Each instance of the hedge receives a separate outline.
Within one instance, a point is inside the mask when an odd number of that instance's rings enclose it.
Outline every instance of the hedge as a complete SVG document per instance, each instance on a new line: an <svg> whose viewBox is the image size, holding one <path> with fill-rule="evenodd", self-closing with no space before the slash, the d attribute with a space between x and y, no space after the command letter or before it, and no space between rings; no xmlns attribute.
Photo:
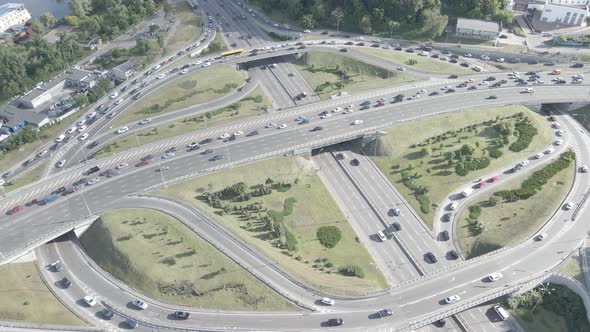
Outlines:
<svg viewBox="0 0 590 332"><path fill-rule="evenodd" d="M515 134L518 133L518 137L516 141L512 143L509 147L510 150L514 152L519 152L525 150L531 143L534 136L537 135L538 131L530 122L528 118L525 119L515 124Z"/></svg>

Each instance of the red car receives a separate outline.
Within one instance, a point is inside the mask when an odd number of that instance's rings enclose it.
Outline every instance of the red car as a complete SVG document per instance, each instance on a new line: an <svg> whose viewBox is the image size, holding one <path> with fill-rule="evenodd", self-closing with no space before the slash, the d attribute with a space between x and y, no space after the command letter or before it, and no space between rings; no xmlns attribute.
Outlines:
<svg viewBox="0 0 590 332"><path fill-rule="evenodd" d="M499 180L499 177L497 176L495 176L493 177L489 179L488 178L488 182L492 183Z"/></svg>
<svg viewBox="0 0 590 332"><path fill-rule="evenodd" d="M21 211L22 209L23 208L19 205L16 206L8 211L7 213L8 215L12 215L17 213Z"/></svg>
<svg viewBox="0 0 590 332"><path fill-rule="evenodd" d="M141 167L147 165L151 162L150 161L149 159L144 159L146 160L143 160L136 166Z"/></svg>
<svg viewBox="0 0 590 332"><path fill-rule="evenodd" d="M376 107L378 107L384 106L384 103L380 101L380 103L379 101L376 105Z"/></svg>
<svg viewBox="0 0 590 332"><path fill-rule="evenodd" d="M478 183L478 188L481 188L486 185L486 182L482 181Z"/></svg>

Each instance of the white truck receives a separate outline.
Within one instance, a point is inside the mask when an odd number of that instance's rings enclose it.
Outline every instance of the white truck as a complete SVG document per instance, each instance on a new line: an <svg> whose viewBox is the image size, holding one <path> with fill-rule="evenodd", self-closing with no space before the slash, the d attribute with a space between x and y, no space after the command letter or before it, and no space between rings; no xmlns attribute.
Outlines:
<svg viewBox="0 0 590 332"><path fill-rule="evenodd" d="M473 188L469 187L467 188L465 188L461 193L463 197L468 197L474 190Z"/></svg>

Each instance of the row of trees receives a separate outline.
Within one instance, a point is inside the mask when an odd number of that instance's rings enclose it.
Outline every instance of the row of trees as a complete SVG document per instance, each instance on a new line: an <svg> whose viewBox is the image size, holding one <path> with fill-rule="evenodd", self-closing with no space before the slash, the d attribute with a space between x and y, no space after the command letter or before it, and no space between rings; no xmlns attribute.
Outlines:
<svg viewBox="0 0 590 332"><path fill-rule="evenodd" d="M454 17L458 16L485 19L491 19L508 24L512 21L512 13L506 9L509 0L257 0L264 11L281 10L291 18L298 20L303 27L312 29L321 26L332 27L349 31L358 31L370 34L377 33L396 34L401 32L407 37L435 38L441 34L448 22L448 15Z"/></svg>

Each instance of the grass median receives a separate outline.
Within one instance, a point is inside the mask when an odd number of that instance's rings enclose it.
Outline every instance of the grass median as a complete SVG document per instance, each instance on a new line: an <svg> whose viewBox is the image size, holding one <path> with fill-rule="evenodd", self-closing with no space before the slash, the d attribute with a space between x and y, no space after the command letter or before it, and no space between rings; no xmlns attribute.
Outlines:
<svg viewBox="0 0 590 332"><path fill-rule="evenodd" d="M168 303L213 309L281 311L296 310L290 303L233 262L177 220L168 215L153 210L141 209L124 209L106 213L86 231L80 239L85 250L101 267L126 284L149 297Z"/></svg>
<svg viewBox="0 0 590 332"><path fill-rule="evenodd" d="M546 185L532 197L512 202L498 198L492 193L479 198L471 205L480 207L481 215L476 219L483 230L473 228L469 222L469 210L464 208L459 217L455 219L457 223L456 234L462 253L468 258L472 258L503 247L519 243L532 236L555 211L560 208L561 201L571 187L575 167L573 162L569 167L560 171L548 181ZM494 190L495 191L519 189L523 181L533 175L527 174L518 181L507 184ZM496 201L495 205L489 204L493 196Z"/></svg>
<svg viewBox="0 0 590 332"><path fill-rule="evenodd" d="M341 90L348 93L356 93L418 80L418 78L407 74L391 71L359 61L351 57L331 52L329 53L317 51L305 53L303 57L293 63L294 66L321 99L326 99L333 95L338 94Z"/></svg>
<svg viewBox="0 0 590 332"><path fill-rule="evenodd" d="M166 47L169 52L182 49L188 45L192 41L196 41L200 36L202 32L202 19L199 11L190 9L187 2L182 2L178 4L177 3L175 8L176 12L176 19L180 21L173 33L168 39Z"/></svg>
<svg viewBox="0 0 590 332"><path fill-rule="evenodd" d="M187 74L182 77L164 85L155 91L145 96L127 110L116 117L112 124L114 128L134 122L145 118L163 114L216 99L226 95L234 91L244 80L244 74L233 67L229 66L217 66ZM180 75L175 72L168 75Z"/></svg>
<svg viewBox="0 0 590 332"><path fill-rule="evenodd" d="M182 199L201 210L258 251L304 282L324 291L337 294L354 295L364 294L387 287L387 282L361 243L308 161L304 159L292 157L270 159L208 175L174 185L166 189L159 189L158 193ZM320 242L320 234L331 238L326 242ZM240 198L231 195L242 190Z"/></svg>
<svg viewBox="0 0 590 332"><path fill-rule="evenodd" d="M4 186L4 191L9 192L15 190L28 184L32 183L41 179L44 170L47 166L48 161L44 161L37 165L36 165L34 169L21 176L19 176L13 179L8 180Z"/></svg>
<svg viewBox="0 0 590 332"><path fill-rule="evenodd" d="M371 143L364 147L365 153L372 155L376 153L372 158L381 170L403 195L430 228L432 225L436 209L443 208L438 206L450 192L493 170L520 161L550 144L552 137L552 131L547 120L521 105L512 106L488 107L441 115L385 129L386 135L381 136L377 144ZM513 152L508 148L519 139L515 134L514 126L525 118L529 119L531 125L538 131L525 149L519 152Z"/></svg>
<svg viewBox="0 0 590 332"><path fill-rule="evenodd" d="M102 158L137 146L154 142L214 126L228 123L235 122L256 116L265 112L270 103L268 98L259 86L249 94L238 102L227 107L200 115L162 124L156 127L139 131L135 134L119 139L107 145L95 154L95 158Z"/></svg>
<svg viewBox="0 0 590 332"><path fill-rule="evenodd" d="M13 263L0 266L0 291L2 295L0 298L0 321L24 322L28 323L51 324L83 326L88 326L88 324L80 319L65 307L62 304L47 287L41 278L34 262L26 262L24 263Z"/></svg>
<svg viewBox="0 0 590 332"><path fill-rule="evenodd" d="M475 72L458 64L449 63L449 62L417 55L418 54L407 53L402 51L388 50L383 49L360 47L362 48L355 48L355 51L378 57L382 59L394 62L411 69L415 69L424 72L442 74L474 74Z"/></svg>

